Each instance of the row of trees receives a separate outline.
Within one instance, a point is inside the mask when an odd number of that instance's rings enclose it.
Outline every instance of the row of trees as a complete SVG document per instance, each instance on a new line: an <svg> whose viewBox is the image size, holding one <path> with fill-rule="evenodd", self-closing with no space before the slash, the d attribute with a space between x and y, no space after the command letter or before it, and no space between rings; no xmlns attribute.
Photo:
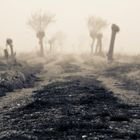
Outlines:
<svg viewBox="0 0 140 140"><path fill-rule="evenodd" d="M43 40L45 36L45 32L48 26L55 21L55 16L49 13L47 14L35 13L37 14L33 14L29 20L28 25L35 31L36 35L36 36L39 40L40 50L40 56L44 56L44 53ZM92 39L91 50L91 54L93 54L94 52L94 46L96 39L97 41L96 47L95 49L95 54L101 55L103 54L102 47L103 29L107 27L108 25L108 23L104 20L100 18L93 16L92 16L88 18L88 23L87 23L89 31L90 36ZM112 27L112 33L110 46L109 51L107 57L108 55L108 60L113 61L113 53L115 38L116 34L119 30L119 27L117 25L113 24ZM57 34L52 37L52 38L48 40L48 42L50 45L50 51L52 50L54 42L56 41L57 37L59 37L59 34Z"/></svg>
<svg viewBox="0 0 140 140"><path fill-rule="evenodd" d="M88 27L90 35L90 36L92 39L91 50L91 54L93 54L93 50L94 44L96 39L97 41L97 42L95 50L95 54L100 55L102 55L103 54L102 49L102 44L103 32L102 34L103 29L107 27L108 25L108 23L104 20L100 18L94 16L90 16L92 17L89 17L88 22ZM107 56L109 62L112 62L113 61L113 57L114 47L116 35L120 30L120 29L116 24L112 24L112 28L111 26L112 31L110 43L109 50Z"/></svg>

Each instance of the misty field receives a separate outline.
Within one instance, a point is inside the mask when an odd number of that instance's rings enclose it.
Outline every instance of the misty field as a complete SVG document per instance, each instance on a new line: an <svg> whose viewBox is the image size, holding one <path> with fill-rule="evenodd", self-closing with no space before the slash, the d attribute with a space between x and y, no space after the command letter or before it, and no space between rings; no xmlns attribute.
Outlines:
<svg viewBox="0 0 140 140"><path fill-rule="evenodd" d="M79 140L83 139L87 140L106 139L140 139L140 98L139 94L140 76L139 77L140 69L140 63L135 61L135 57L119 57L118 61L111 64L108 64L104 58L97 56L92 57L87 54L76 55L70 54L64 55L58 54L48 56L45 58L39 58L31 57L26 64L26 69L24 69L25 62L22 64L22 71L19 65L17 70L28 79L28 75L32 73L34 75L33 84L29 88L13 91L0 98L1 105L0 110L0 139L12 139L16 140L23 139L40 139ZM30 73L26 72L27 67L29 70L31 65L36 70ZM10 70L14 73L16 67L11 67ZM16 86L16 89L25 87ZM18 81L20 86L21 81Z"/></svg>
<svg viewBox="0 0 140 140"><path fill-rule="evenodd" d="M1 0L0 3L0 140L140 140L140 41L139 37L140 33L140 20L138 12L140 8L140 0L105 0L54 0Z"/></svg>

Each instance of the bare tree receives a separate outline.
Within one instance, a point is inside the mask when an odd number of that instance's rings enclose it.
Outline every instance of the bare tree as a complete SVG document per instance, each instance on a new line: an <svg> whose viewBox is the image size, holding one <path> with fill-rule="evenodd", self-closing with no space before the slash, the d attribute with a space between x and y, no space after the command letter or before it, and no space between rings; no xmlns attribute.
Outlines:
<svg viewBox="0 0 140 140"><path fill-rule="evenodd" d="M57 45L62 46L62 42L64 41L65 37L64 33L60 31L58 32L57 32L50 38L48 42L49 42L50 48L50 52L52 52L52 48L53 49L55 44L57 43Z"/></svg>
<svg viewBox="0 0 140 140"><path fill-rule="evenodd" d="M100 47L98 46L102 44L102 36L100 39L99 35L102 29L106 27L107 26L107 22L104 20L98 17L92 16L88 18L88 27L90 35L90 36L92 39L91 50L91 54L93 54L93 49L96 38L97 40L98 45L95 47ZM95 49L98 50L98 48ZM100 48L102 47L101 45Z"/></svg>
<svg viewBox="0 0 140 140"><path fill-rule="evenodd" d="M36 36L39 40L40 50L40 55L43 56L44 56L44 53L43 40L45 36L45 30L47 29L48 25L54 21L54 15L53 15L49 13L45 14L47 13L42 14L40 13L36 13L32 15L28 22L28 25L36 32Z"/></svg>

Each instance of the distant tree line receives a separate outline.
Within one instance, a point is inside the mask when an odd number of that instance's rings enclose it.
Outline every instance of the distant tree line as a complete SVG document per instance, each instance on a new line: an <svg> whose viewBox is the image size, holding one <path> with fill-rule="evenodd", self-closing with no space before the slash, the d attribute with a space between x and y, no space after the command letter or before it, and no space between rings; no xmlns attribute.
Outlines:
<svg viewBox="0 0 140 140"><path fill-rule="evenodd" d="M90 45L91 51L91 55L95 55L104 56L102 41L104 36L103 35L103 31L108 25L107 21L106 21L101 18L94 16L90 16L87 21L88 31L89 29L89 34L92 40L91 47ZM46 31L49 25L55 21L55 15L54 15L50 13L43 13L43 14L40 12L32 14L28 21L28 25L34 30L39 41L40 50L39 54L42 58L44 55L44 38L46 34ZM111 30L112 30L111 38L110 43L109 49L107 55L108 62L112 62L113 60L114 49L116 34L120 31L119 27L115 24L112 24ZM4 55L7 61L9 60L16 61L16 53L14 52L13 41L11 38L7 38L6 41L6 47L4 50ZM54 45L57 40L61 45L64 38L64 36L62 32L56 32L53 36L48 39L48 43L50 47L50 51L51 53L54 48ZM94 48L95 43L96 41L96 45ZM10 49L10 53L8 50ZM9 46L9 49L8 48Z"/></svg>
<svg viewBox="0 0 140 140"><path fill-rule="evenodd" d="M107 21L106 21L101 18L94 16L90 16L88 19L87 25L89 30L89 34L92 40L91 47L90 45L91 51L91 55L95 54L96 55L104 56L102 43L103 37L103 31L108 25ZM34 13L29 20L28 25L35 31L36 35L36 36L39 40L40 52L40 56L44 56L44 51L43 40L45 36L46 32L45 32L49 24L50 24L55 21L55 17L53 14L47 13L48 14ZM110 44L108 53L107 54L108 61L111 62L113 61L114 46L115 42L116 33L120 30L118 26L114 24L112 24L112 32ZM54 45L56 41L59 37L59 34L57 33L48 40L48 44L50 45L50 52L52 52ZM95 41L96 42L96 46L94 49Z"/></svg>

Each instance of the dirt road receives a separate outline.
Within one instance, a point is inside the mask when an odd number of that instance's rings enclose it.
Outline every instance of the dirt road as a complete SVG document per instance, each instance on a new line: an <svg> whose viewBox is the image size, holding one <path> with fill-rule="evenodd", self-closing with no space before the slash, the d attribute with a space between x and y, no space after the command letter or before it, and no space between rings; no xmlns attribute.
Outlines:
<svg viewBox="0 0 140 140"><path fill-rule="evenodd" d="M5 100L5 104L1 106L0 111L0 139L9 140L31 140L29 139L38 140L97 140L104 139L102 140L114 139L112 140L118 139L119 140L124 139L128 140L140 138L140 104L128 104L118 95L105 86L103 82L99 80L101 74L104 70L105 65L104 62L99 64L95 67L95 59L91 60L84 61L75 57L61 57L61 58L52 60L46 63L42 72L39 76L42 80L36 84L35 88L19 91L9 94L2 99ZM10 100L10 97L16 97Z"/></svg>

